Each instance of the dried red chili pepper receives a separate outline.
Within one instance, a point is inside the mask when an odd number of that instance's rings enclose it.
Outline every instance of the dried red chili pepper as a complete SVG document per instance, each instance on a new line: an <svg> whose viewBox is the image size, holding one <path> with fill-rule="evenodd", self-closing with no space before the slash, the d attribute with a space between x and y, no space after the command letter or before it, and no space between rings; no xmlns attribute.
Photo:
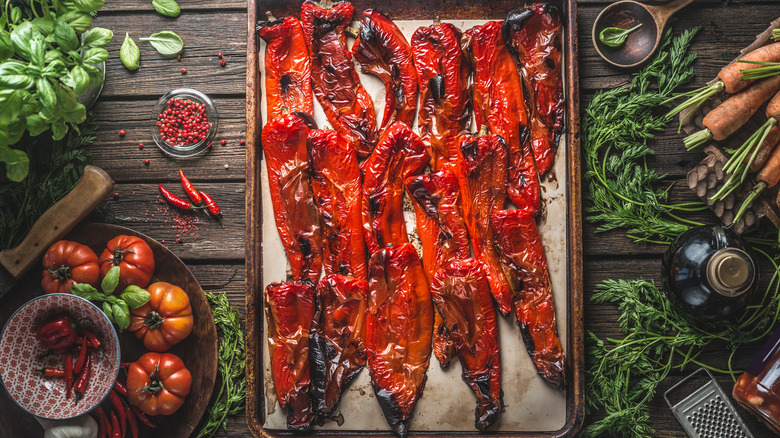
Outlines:
<svg viewBox="0 0 780 438"><path fill-rule="evenodd" d="M266 90L267 114L267 121L289 112L301 111L311 114L313 110L313 101L311 85L311 72L309 52L300 22L295 17L286 17L278 20L258 22L256 28L258 35L265 40L267 44L264 57Z"/></svg>
<svg viewBox="0 0 780 438"><path fill-rule="evenodd" d="M474 259L470 258L465 260L456 260L436 272L431 287L431 294L437 310L443 316L444 322L456 347L458 356L462 367L462 378L472 390L477 398L477 406L475 412L475 427L482 432L496 422L501 414L502 406L498 327L486 269L482 263Z"/></svg>
<svg viewBox="0 0 780 438"><path fill-rule="evenodd" d="M220 225L224 228L222 221L222 214L221 210L212 197L204 192L200 191L199 194L205 203L207 207L209 212L213 217L217 219Z"/></svg>
<svg viewBox="0 0 780 438"><path fill-rule="evenodd" d="M102 344L98 337L90 330L80 326L80 330L85 337L87 337L88 340L91 346L96 349L100 349L102 345Z"/></svg>
<svg viewBox="0 0 780 438"><path fill-rule="evenodd" d="M313 0L306 0L301 7L301 23L308 46L311 63L312 88L330 123L350 140L360 157L368 156L377 140L376 117L372 99L361 83L352 63L351 54L347 48L345 29L352 21L353 7L349 2L341 1L335 3L323 2L323 7Z"/></svg>
<svg viewBox="0 0 780 438"><path fill-rule="evenodd" d="M151 428L156 428L157 426L149 417L138 408L134 406L130 406L133 412L138 419L147 426Z"/></svg>
<svg viewBox="0 0 780 438"><path fill-rule="evenodd" d="M562 19L558 8L552 4L539 3L514 10L509 13L502 27L503 35L509 49L516 57L524 78L531 103L531 144L539 175L545 174L553 165L558 142L564 129L564 97L561 73L562 62L561 47Z"/></svg>
<svg viewBox="0 0 780 438"><path fill-rule="evenodd" d="M73 383L73 367L72 356L68 354L64 358L64 367L66 391L66 399L70 399L72 395Z"/></svg>
<svg viewBox="0 0 780 438"><path fill-rule="evenodd" d="M75 396L76 401L80 400L83 394L86 390L91 374L91 366L92 362L90 353L88 352L83 372L79 376L77 380L74 385L73 389Z"/></svg>
<svg viewBox="0 0 780 438"><path fill-rule="evenodd" d="M370 9L363 12L361 20L359 33L352 47L352 52L356 60L360 63L363 72L377 76L385 84L385 104L380 133L396 121L402 121L411 126L414 120L417 104L418 84L417 73L414 67L411 46L395 23L380 12Z"/></svg>
<svg viewBox="0 0 780 438"><path fill-rule="evenodd" d="M42 375L43 377L50 378L64 378L65 376L65 371L60 369L48 367L47 368L43 368L38 370Z"/></svg>
<svg viewBox="0 0 780 438"><path fill-rule="evenodd" d="M117 416L115 412L111 410L111 422L112 438L121 438L123 437Z"/></svg>
<svg viewBox="0 0 780 438"><path fill-rule="evenodd" d="M110 436L110 432L107 431L110 429L110 424L107 416L105 412L102 407L98 406L93 411L98 418L100 427L103 431L103 435L99 434L98 437L101 438L104 436Z"/></svg>
<svg viewBox="0 0 780 438"><path fill-rule="evenodd" d="M411 44L415 67L417 72L420 94L420 103L418 123L420 136L429 149L432 170L439 170L444 163L455 159L458 135L466 132L470 123L471 88L469 82L472 67L464 56L460 45L461 31L449 22L418 28L412 36Z"/></svg>
<svg viewBox="0 0 780 438"><path fill-rule="evenodd" d="M139 429L138 420L130 407L131 406L125 406L125 413L127 420L128 425L131 432L132 438L138 438L139 434Z"/></svg>
<svg viewBox="0 0 780 438"><path fill-rule="evenodd" d="M502 210L493 212L491 218L495 236L495 243L501 253L501 261L513 290L515 315L525 344L531 358L541 377L562 391L566 387L565 357L557 332L551 282L544 250L534 218L529 212L522 210Z"/></svg>
<svg viewBox="0 0 780 438"><path fill-rule="evenodd" d="M181 182L185 192L191 200L194 205L200 205L203 201L203 200L199 193L194 187L187 177L186 177L181 169L179 172Z"/></svg>
<svg viewBox="0 0 780 438"><path fill-rule="evenodd" d="M76 331L76 326L73 322L72 318L66 315L59 316L55 316L47 320L36 332L36 339L40 342L43 347L57 352L61 352L77 343L78 334Z"/></svg>
<svg viewBox="0 0 780 438"><path fill-rule="evenodd" d="M114 410L117 414L120 424L121 434L123 437L126 436L127 420L127 416L125 411L124 406L116 391L109 391L109 399Z"/></svg>
<svg viewBox="0 0 780 438"><path fill-rule="evenodd" d="M85 335L82 339L82 343L79 350L79 354L74 366L73 367L73 371L77 374L81 374L83 370L86 358L86 354L88 349L87 344L88 340Z"/></svg>
<svg viewBox="0 0 780 438"><path fill-rule="evenodd" d="M468 235L461 208L460 193L457 178L448 165L440 171L408 178L406 182L406 188L415 204L416 225L422 245L422 260L429 283L433 280L434 274L442 267L457 259L464 259L470 256L470 249ZM434 353L443 368L447 368L451 359L455 354L455 346L449 337L448 330L442 324L442 317L436 316L434 327Z"/></svg>
<svg viewBox="0 0 780 438"><path fill-rule="evenodd" d="M411 416L415 404L423 392L430 360L433 329L433 306L427 280L421 262L412 244L405 243L380 250L373 255L369 263L369 305L367 317L367 361L375 394L386 420L396 434L403 438L407 433L407 423Z"/></svg>
<svg viewBox="0 0 780 438"><path fill-rule="evenodd" d="M118 393L124 396L127 396L127 390L125 385L118 380L114 383L113 389Z"/></svg>
<svg viewBox="0 0 780 438"><path fill-rule="evenodd" d="M408 242L408 238L402 210L404 182L408 177L422 173L429 160L429 155L421 139L403 122L399 121L390 126L382 135L374 152L362 165L364 171L362 215L365 239L370 255L387 246Z"/></svg>
<svg viewBox="0 0 780 438"><path fill-rule="evenodd" d="M490 132L504 138L509 153L508 194L511 201L520 208L527 208L537 214L541 207L540 184L529 139L530 130L524 90L516 65L504 42L499 21L491 21L483 25L478 25L464 32L463 41L464 50L474 66L473 106L477 127L488 126Z"/></svg>
<svg viewBox="0 0 780 438"><path fill-rule="evenodd" d="M321 251L321 231L318 212L314 200L310 178L312 170L309 160L306 142L309 131L316 128L315 122L308 114L299 112L289 114L273 119L267 123L262 132L262 143L267 164L270 191L276 225L290 263L293 280L310 279L314 285L319 278L322 264Z"/></svg>
<svg viewBox="0 0 780 438"><path fill-rule="evenodd" d="M337 274L345 275L350 274L360 278L367 278L367 263L362 224L362 181L356 152L344 136L332 130L311 130L308 136L307 145L312 169L311 182L315 200L321 218L323 244L322 249L326 275Z"/></svg>
<svg viewBox="0 0 780 438"><path fill-rule="evenodd" d="M319 415L330 416L335 412L342 394L366 364L365 342L366 338L365 328L368 291L368 284L365 279L338 275L329 275L320 280L316 290L315 311L309 337L309 352L311 371L311 393L314 409Z"/></svg>
<svg viewBox="0 0 780 438"><path fill-rule="evenodd" d="M506 199L506 183L508 159L505 144L502 138L496 135L484 135L476 137L463 136L458 151L456 172L461 192L464 218L469 234L475 257L486 264L492 293L502 314L507 315L512 309L512 292L502 270L499 254L494 244L496 237L490 225L490 215L492 211L504 208Z"/></svg>
<svg viewBox="0 0 780 438"><path fill-rule="evenodd" d="M307 282L270 283L265 292L265 302L268 327L268 338L272 376L279 404L287 414L287 428L293 430L308 430L314 418L309 392L311 382L309 364L309 332L314 314L314 287Z"/></svg>
<svg viewBox="0 0 780 438"><path fill-rule="evenodd" d="M158 186L159 190L164 198L173 205L178 208L186 210L196 210L205 207L197 207L189 202L182 199L174 195L167 190L160 183Z"/></svg>

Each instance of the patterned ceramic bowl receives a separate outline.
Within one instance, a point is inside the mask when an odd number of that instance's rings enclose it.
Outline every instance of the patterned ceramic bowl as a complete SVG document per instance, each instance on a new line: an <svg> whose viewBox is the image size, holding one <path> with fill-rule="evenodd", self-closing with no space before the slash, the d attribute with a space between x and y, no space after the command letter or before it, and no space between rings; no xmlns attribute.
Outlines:
<svg viewBox="0 0 780 438"><path fill-rule="evenodd" d="M76 417L89 412L104 400L113 386L119 372L120 350L118 338L113 326L102 311L90 302L77 296L68 294L49 294L32 299L14 313L5 326L0 336L0 380L10 396L19 406L34 415L45 419L60 420ZM66 313L80 324L91 329L102 342L103 351L93 352L90 378L82 398L77 403L73 397L66 399L65 383L63 378L44 378L38 370L47 367L63 369L63 355L50 354L42 358L47 351L36 339L36 332L47 318Z"/></svg>

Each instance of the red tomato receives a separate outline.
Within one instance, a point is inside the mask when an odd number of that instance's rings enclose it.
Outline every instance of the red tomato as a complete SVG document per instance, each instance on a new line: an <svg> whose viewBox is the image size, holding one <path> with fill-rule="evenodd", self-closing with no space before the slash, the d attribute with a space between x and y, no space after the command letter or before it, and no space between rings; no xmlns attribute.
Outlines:
<svg viewBox="0 0 780 438"><path fill-rule="evenodd" d="M138 408L147 415L170 415L174 413L181 407L190 391L192 380L191 374L179 357L169 353L147 353L128 367L127 390L130 403Z"/></svg>
<svg viewBox="0 0 780 438"><path fill-rule="evenodd" d="M70 293L71 284L84 283L97 287L99 280L99 269L97 256L89 247L72 241L61 240L53 244L47 251L43 258L43 267L41 284L45 293Z"/></svg>
<svg viewBox="0 0 780 438"><path fill-rule="evenodd" d="M100 274L101 280L113 266L120 266L120 278L115 293L121 293L128 285L134 285L144 288L150 281L155 269L154 256L152 250L144 240L138 237L132 236L120 235L108 242L100 258Z"/></svg>
<svg viewBox="0 0 780 438"><path fill-rule="evenodd" d="M167 351L174 345L184 339L191 333L194 322L189 298L185 291L178 287L164 282L158 282L149 286L148 290L151 296L150 301L140 307L130 310L131 316L131 323L127 330L135 333L137 338L142 339L146 349L157 352Z"/></svg>

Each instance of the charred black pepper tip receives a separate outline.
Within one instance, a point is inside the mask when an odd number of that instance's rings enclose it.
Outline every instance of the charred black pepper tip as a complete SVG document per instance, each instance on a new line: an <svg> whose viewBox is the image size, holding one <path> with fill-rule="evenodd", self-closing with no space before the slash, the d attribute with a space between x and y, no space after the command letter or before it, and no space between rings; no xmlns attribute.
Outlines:
<svg viewBox="0 0 780 438"><path fill-rule="evenodd" d="M478 151L478 139L473 140L466 143L461 146L461 151L465 158L474 159L477 157Z"/></svg>
<svg viewBox="0 0 780 438"><path fill-rule="evenodd" d="M292 113L303 121L309 129L317 129L317 125L315 120L314 120L313 116L305 112L299 111L297 111Z"/></svg>
<svg viewBox="0 0 780 438"><path fill-rule="evenodd" d="M291 77L290 77L289 73L284 73L280 78L280 84L282 93L287 93L290 85L291 85L292 81Z"/></svg>
<svg viewBox="0 0 780 438"><path fill-rule="evenodd" d="M433 99L438 103L440 102L445 95L446 92L443 78L440 74L435 76L434 76L429 79L429 87L431 91Z"/></svg>
<svg viewBox="0 0 780 438"><path fill-rule="evenodd" d="M282 24L284 20L282 19L276 19L278 20L264 21L258 21L256 24L255 29L257 33L258 31L258 35L262 37L263 36L259 35L259 31L264 28L277 25Z"/></svg>

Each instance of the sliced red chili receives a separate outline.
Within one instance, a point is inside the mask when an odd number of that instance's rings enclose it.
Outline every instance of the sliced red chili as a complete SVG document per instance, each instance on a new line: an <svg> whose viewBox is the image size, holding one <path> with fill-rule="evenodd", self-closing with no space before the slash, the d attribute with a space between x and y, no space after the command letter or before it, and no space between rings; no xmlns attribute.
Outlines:
<svg viewBox="0 0 780 438"><path fill-rule="evenodd" d="M311 130L307 142L309 156L312 168L311 183L322 226L322 251L326 275L337 274L345 275L350 274L360 278L367 278L367 263L362 224L362 183L358 159L354 149L344 136L332 130Z"/></svg>
<svg viewBox="0 0 780 438"><path fill-rule="evenodd" d="M420 104L418 122L420 136L428 148L431 156L431 167L435 170L440 169L444 163L455 159L458 136L466 132L470 123L470 114L471 90L469 82L471 74L471 65L464 56L460 45L461 31L449 22L418 28L412 36L411 44L415 67L417 72L420 94Z"/></svg>
<svg viewBox="0 0 780 438"><path fill-rule="evenodd" d="M510 287L503 273L498 252L494 244L496 238L490 224L490 215L492 211L504 208L506 201L506 183L508 159L505 144L502 138L496 135L484 135L479 137L463 136L458 151L457 176L461 193L464 218L469 234L475 257L486 264L492 293L502 314L507 315L512 310L512 296Z"/></svg>
<svg viewBox="0 0 780 438"><path fill-rule="evenodd" d="M287 415L287 428L293 430L308 430L314 418L309 392L311 382L309 364L309 332L314 314L314 287L307 282L270 283L265 292L265 301L272 377L280 406L284 409Z"/></svg>
<svg viewBox="0 0 780 438"><path fill-rule="evenodd" d="M309 52L300 22L295 17L286 17L279 20L258 22L256 28L258 35L265 40L267 44L264 57L265 75L265 96L267 104L267 121L287 113L299 111L311 114L313 110L313 101L311 85L311 72Z"/></svg>
<svg viewBox="0 0 780 438"><path fill-rule="evenodd" d="M417 74L413 64L413 57L411 47L406 38L394 22L378 11L370 9L363 12L360 23L360 31L352 47L352 52L355 58L361 65L363 72L377 76L385 84L385 104L380 133L396 121L402 121L411 126L414 120L417 105L418 83Z"/></svg>
<svg viewBox="0 0 780 438"><path fill-rule="evenodd" d="M367 306L368 284L365 279L338 275L330 275L323 278L316 287L315 312L309 336L309 356L311 361L312 399L315 410L319 415L330 416L335 412L342 394L366 364L365 342L366 338L365 326Z"/></svg>
<svg viewBox="0 0 780 438"><path fill-rule="evenodd" d="M361 83L352 63L351 55L346 45L345 28L351 23L354 10L352 5L347 1L329 2L317 2L313 0L306 0L301 7L301 22L309 50L311 65L312 88L328 119L334 128L350 139L360 157L368 156L377 140L376 117L372 99Z"/></svg>
<svg viewBox="0 0 780 438"><path fill-rule="evenodd" d="M455 345L462 368L462 378L472 390L477 398L475 425L478 430L483 431L496 422L501 414L502 406L498 327L486 269L481 262L471 259L457 260L437 271L432 282L431 292L436 308L441 315Z"/></svg>
<svg viewBox="0 0 780 438"><path fill-rule="evenodd" d="M388 246L409 242L403 215L403 202L404 182L408 177L422 173L429 160L429 155L421 139L403 122L399 121L390 126L382 135L374 152L362 165L364 171L362 215L365 239L370 254Z"/></svg>
<svg viewBox="0 0 780 438"><path fill-rule="evenodd" d="M525 99L525 91L515 63L505 44L499 21L491 21L483 25L476 26L466 31L463 36L465 51L474 66L473 106L477 127L488 126L490 133L504 137L509 154L508 195L511 201L520 208L527 208L537 214L541 207L540 184L530 143L530 129Z"/></svg>
<svg viewBox="0 0 780 438"><path fill-rule="evenodd" d="M367 317L367 361L375 394L387 422L399 437L406 437L407 425L415 404L423 392L432 349L433 319L433 306L427 280L421 262L412 244L406 243L380 250L373 255L369 264L369 305Z"/></svg>
<svg viewBox="0 0 780 438"><path fill-rule="evenodd" d="M564 129L564 96L561 72L562 62L561 48L562 18L558 8L554 5L543 3L537 3L530 6L514 10L509 13L503 25L503 34L510 50L516 56L528 89L531 102L531 144L539 175L545 174L553 165L558 142Z"/></svg>
<svg viewBox="0 0 780 438"><path fill-rule="evenodd" d="M496 238L495 242L501 253L501 261L513 290L515 314L527 349L538 372L545 380L561 390L566 387L565 357L557 331L551 283L544 248L534 218L529 212L522 210L500 210L492 213L492 222Z"/></svg>
<svg viewBox="0 0 780 438"><path fill-rule="evenodd" d="M319 278L322 266L321 247L322 242L319 216L314 200L310 178L312 170L309 160L306 142L309 131L316 128L313 119L307 113L291 113L274 119L268 122L262 132L262 142L267 165L270 191L276 225L291 266L293 280L310 279L314 285Z"/></svg>
<svg viewBox="0 0 780 438"><path fill-rule="evenodd" d="M442 267L457 259L463 259L471 256L468 235L461 208L460 192L456 175L450 170L450 166L445 166L440 171L408 178L405 185L415 205L416 224L422 247L422 260L428 280L432 281L435 273ZM438 315L435 319L434 338L434 353L443 368L447 368L451 359L455 353L455 348L446 328L442 326L442 318Z"/></svg>

